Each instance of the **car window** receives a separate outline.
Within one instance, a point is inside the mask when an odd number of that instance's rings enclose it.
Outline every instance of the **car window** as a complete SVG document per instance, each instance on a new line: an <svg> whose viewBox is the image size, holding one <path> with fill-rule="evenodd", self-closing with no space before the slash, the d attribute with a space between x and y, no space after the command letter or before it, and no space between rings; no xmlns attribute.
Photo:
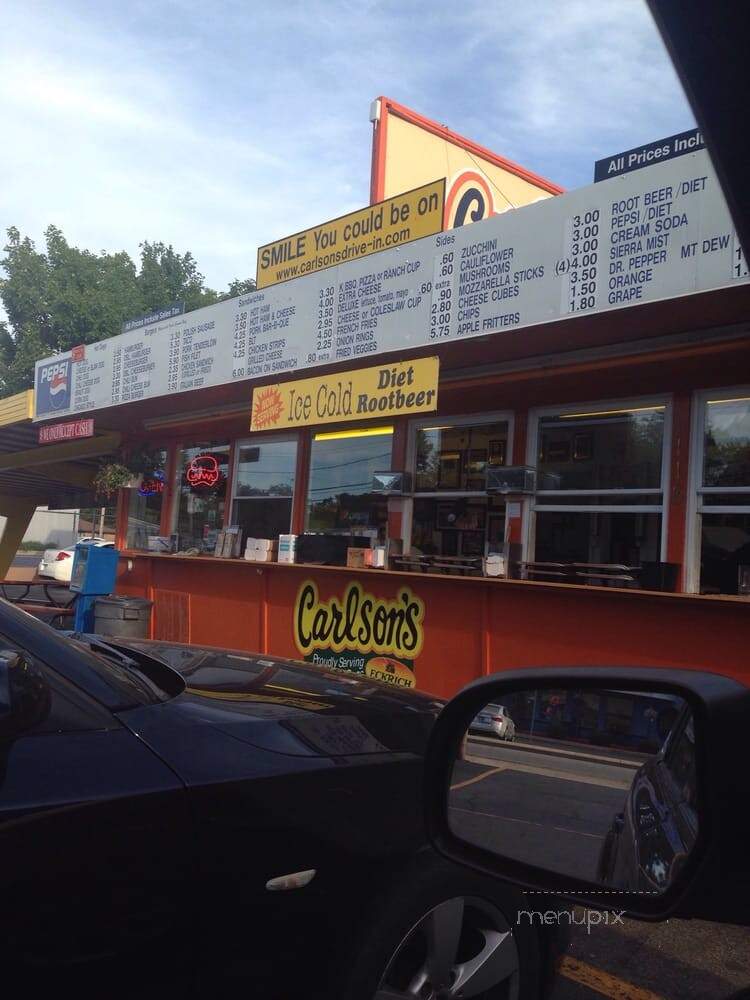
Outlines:
<svg viewBox="0 0 750 1000"><path fill-rule="evenodd" d="M665 766L673 781L681 801L695 809L697 798L695 746L693 720L690 716L677 735L675 740L670 742L665 759Z"/></svg>

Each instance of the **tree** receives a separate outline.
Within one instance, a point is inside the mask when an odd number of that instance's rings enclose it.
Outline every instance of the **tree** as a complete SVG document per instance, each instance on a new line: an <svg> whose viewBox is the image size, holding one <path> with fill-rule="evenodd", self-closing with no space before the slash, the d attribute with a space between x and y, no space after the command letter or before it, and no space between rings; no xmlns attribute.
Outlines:
<svg viewBox="0 0 750 1000"><path fill-rule="evenodd" d="M161 242L142 242L139 269L126 252L98 254L71 246L57 227L49 226L45 232L45 252L38 250L33 242L13 227L7 230L8 241L0 265L6 276L0 278L0 298L7 314L8 323L0 322L0 393L7 395L33 386L34 361L82 344L92 343L119 333L124 320L183 299L187 311L254 290L254 280L232 281L226 294L220 294L205 286L205 281L191 252L181 254Z"/></svg>

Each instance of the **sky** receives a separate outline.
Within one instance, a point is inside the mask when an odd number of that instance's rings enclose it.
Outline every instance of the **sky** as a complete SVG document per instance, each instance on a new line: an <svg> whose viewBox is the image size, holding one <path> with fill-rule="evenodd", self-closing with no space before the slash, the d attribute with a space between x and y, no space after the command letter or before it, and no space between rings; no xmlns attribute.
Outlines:
<svg viewBox="0 0 750 1000"><path fill-rule="evenodd" d="M222 290L234 278L254 277L257 246L365 205L369 197L371 137L370 103L382 93L570 189L591 183L595 159L690 128L695 122L643 0L394 0L244 0L58 0L3 0L0 48L0 231L14 225L40 244L47 224L58 225L72 244L97 251L125 250L136 258L141 240L159 240L194 254L209 286Z"/></svg>

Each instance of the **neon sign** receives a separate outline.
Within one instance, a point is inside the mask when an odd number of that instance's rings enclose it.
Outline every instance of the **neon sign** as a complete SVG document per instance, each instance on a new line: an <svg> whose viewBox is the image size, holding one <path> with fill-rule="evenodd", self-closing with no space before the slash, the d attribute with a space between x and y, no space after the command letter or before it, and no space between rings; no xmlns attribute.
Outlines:
<svg viewBox="0 0 750 1000"><path fill-rule="evenodd" d="M217 458L209 454L201 454L192 459L188 464L185 471L185 477L189 486L194 489L211 489L217 486L223 478Z"/></svg>
<svg viewBox="0 0 750 1000"><path fill-rule="evenodd" d="M141 485L138 490L138 494L144 497L148 497L162 494L165 488L164 473L160 470L155 470L152 475L144 478Z"/></svg>

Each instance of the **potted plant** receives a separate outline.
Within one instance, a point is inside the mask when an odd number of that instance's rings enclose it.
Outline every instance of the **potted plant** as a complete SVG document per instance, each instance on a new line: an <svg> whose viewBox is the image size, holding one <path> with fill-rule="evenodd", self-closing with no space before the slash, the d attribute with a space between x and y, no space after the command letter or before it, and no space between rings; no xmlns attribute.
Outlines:
<svg viewBox="0 0 750 1000"><path fill-rule="evenodd" d="M142 476L136 474L128 467L120 463L105 463L98 468L93 480L93 485L97 496L104 497L110 499L122 488L137 488L140 484Z"/></svg>

